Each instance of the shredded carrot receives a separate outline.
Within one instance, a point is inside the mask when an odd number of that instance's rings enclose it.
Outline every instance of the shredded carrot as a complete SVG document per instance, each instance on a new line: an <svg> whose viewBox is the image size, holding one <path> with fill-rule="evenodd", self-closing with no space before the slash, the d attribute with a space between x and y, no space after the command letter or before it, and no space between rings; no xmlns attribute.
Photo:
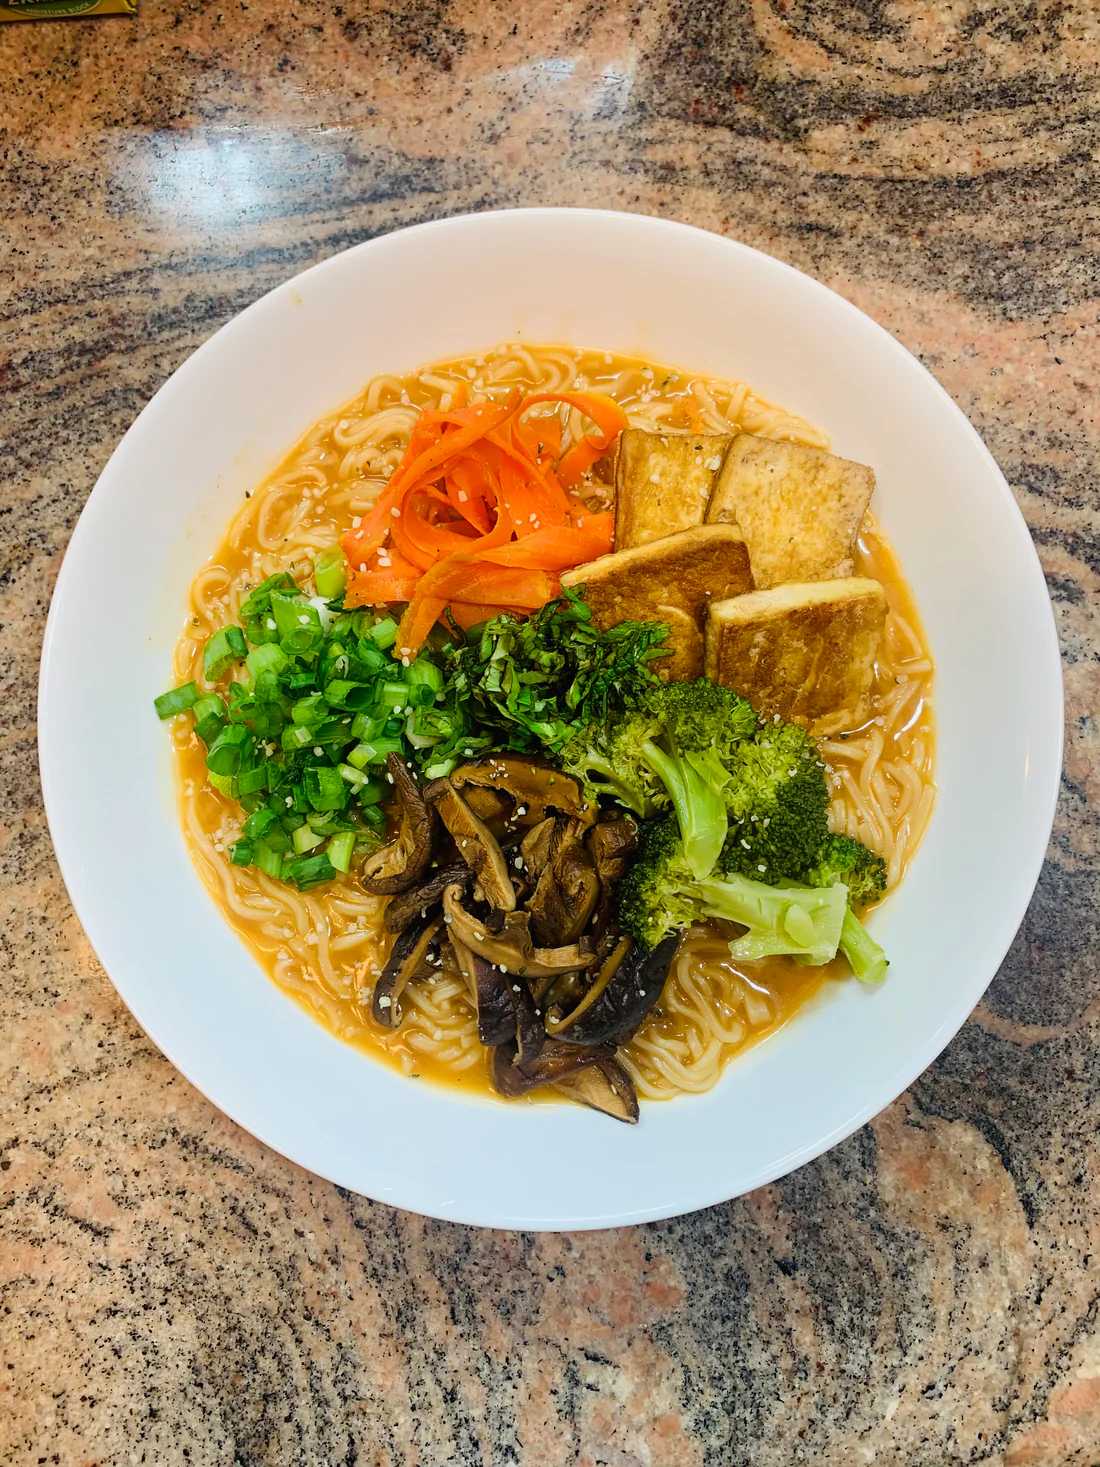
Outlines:
<svg viewBox="0 0 1100 1467"><path fill-rule="evenodd" d="M349 563L347 605L408 602L398 631L397 650L403 655L415 654L446 607L461 626L473 625L502 610L533 611L560 592L559 573L605 554L612 546L612 515L590 512L572 490L628 423L615 400L597 392L513 394L504 402L468 402L460 389L449 409L423 411L414 426L405 455L369 513L341 541ZM594 423L596 431L579 438L563 452L560 415L526 415L533 406L551 403L571 406Z"/></svg>

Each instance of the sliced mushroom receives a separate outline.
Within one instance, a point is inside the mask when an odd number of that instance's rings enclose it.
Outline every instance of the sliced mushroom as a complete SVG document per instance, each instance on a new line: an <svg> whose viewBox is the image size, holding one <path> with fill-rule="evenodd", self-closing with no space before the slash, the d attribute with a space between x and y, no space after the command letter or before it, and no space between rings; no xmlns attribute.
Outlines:
<svg viewBox="0 0 1100 1467"><path fill-rule="evenodd" d="M516 1050L510 1045L500 1045L494 1051L490 1071L493 1086L500 1094L513 1098L527 1093L541 1086L555 1083L596 1062L596 1056L592 1053L569 1048L550 1041L543 1045L538 1057L525 1068L520 1068L516 1061Z"/></svg>
<svg viewBox="0 0 1100 1467"><path fill-rule="evenodd" d="M557 945L576 941L587 926L600 896L600 882L593 862L583 842L581 826L571 821L549 863L543 870L527 906L535 939L545 945Z"/></svg>
<svg viewBox="0 0 1100 1467"><path fill-rule="evenodd" d="M586 1046L621 1044L634 1035L646 1016L659 1000L679 942L679 934L674 932L649 951L631 945L629 939L621 938L598 968L592 985L575 1010L566 1014L548 1012L546 1022L547 1031L568 1045Z"/></svg>
<svg viewBox="0 0 1100 1467"><path fill-rule="evenodd" d="M516 1050L514 1063L517 1068L526 1073L535 1065L544 1048L547 1037L540 1013L525 986L514 982L510 990L514 1013L514 1030Z"/></svg>
<svg viewBox="0 0 1100 1467"><path fill-rule="evenodd" d="M496 839L488 827L447 780L434 781L432 786L434 806L455 842L459 854L474 873L485 901L496 910L508 912L515 910L516 900L506 861Z"/></svg>
<svg viewBox="0 0 1100 1467"><path fill-rule="evenodd" d="M442 919L437 916L410 927L399 935L374 989L371 1008L373 1018L378 1024L391 1030L399 1027L402 1018L400 999L408 984L426 968L430 950L439 938L442 928Z"/></svg>
<svg viewBox="0 0 1100 1467"><path fill-rule="evenodd" d="M556 1082L554 1088L572 1099L629 1124L637 1123L639 1116L638 1098L632 1080L624 1068L612 1057L600 1055L591 1064Z"/></svg>
<svg viewBox="0 0 1100 1467"><path fill-rule="evenodd" d="M437 906L447 885L460 883L464 888L469 879L469 870L464 864L452 864L429 872L424 881L409 891L395 897L387 904L382 923L389 932L400 932L419 917L429 915L433 907Z"/></svg>
<svg viewBox="0 0 1100 1467"><path fill-rule="evenodd" d="M589 967L595 960L595 954L587 943L582 941L560 947L544 948L533 945L527 913L509 912L498 933L490 931L486 923L465 909L461 900L461 889L456 885L446 888L443 898L445 921L458 940L491 963L497 964L512 974L537 978Z"/></svg>
<svg viewBox="0 0 1100 1467"><path fill-rule="evenodd" d="M516 1032L515 1008L511 977L483 959L460 942L451 934L450 945L457 968L466 979L476 1008L479 1039L485 1046L494 1046L511 1040Z"/></svg>
<svg viewBox="0 0 1100 1467"><path fill-rule="evenodd" d="M555 834L559 823L552 815L541 820L524 835L520 845L520 853L528 878L535 882L552 857Z"/></svg>
<svg viewBox="0 0 1100 1467"><path fill-rule="evenodd" d="M505 792L515 803L514 822L527 828L538 822L551 810L582 820L585 825L593 823L598 812L596 806L585 798L578 782L570 776L522 755L504 753L489 756L476 762L458 766L449 777L456 790L475 785Z"/></svg>
<svg viewBox="0 0 1100 1467"><path fill-rule="evenodd" d="M487 826L499 842L509 834L509 820L513 807L513 801L505 794L486 787L470 786L462 791L462 796L470 808Z"/></svg>
<svg viewBox="0 0 1100 1467"><path fill-rule="evenodd" d="M364 863L362 881L365 890L375 895L392 895L406 891L420 879L428 868L431 859L435 820L432 810L426 805L409 770L397 755L391 753L387 759L387 771L392 781L400 812L400 821L397 835Z"/></svg>
<svg viewBox="0 0 1100 1467"><path fill-rule="evenodd" d="M600 821L589 831L587 839L588 848L601 881L609 883L620 878L625 872L626 860L636 847L638 840L638 829L636 824L628 815Z"/></svg>

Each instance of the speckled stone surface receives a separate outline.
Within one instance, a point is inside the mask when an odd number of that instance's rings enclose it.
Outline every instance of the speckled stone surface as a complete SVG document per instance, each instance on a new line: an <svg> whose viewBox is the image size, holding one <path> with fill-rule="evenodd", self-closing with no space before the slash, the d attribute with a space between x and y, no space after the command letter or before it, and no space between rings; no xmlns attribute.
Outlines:
<svg viewBox="0 0 1100 1467"><path fill-rule="evenodd" d="M1001 1464L1012 1467L1100 1464L1098 756L1098 516L1100 23L1095 5L1054 0L824 0L529 0L525 3L145 0L140 20L0 26L0 939L5 961L0 993L0 1461L18 1464L368 1464L689 1467ZM817 1163L745 1199L666 1224L595 1236L506 1236L424 1221L348 1195L270 1154L196 1095L140 1034L94 960L58 877L39 800L34 745L36 667L50 588L77 514L114 443L158 385L212 329L288 274L370 234L461 210L529 203L600 204L676 217L743 238L822 278L876 317L928 364L986 436L1031 525L1058 613L1068 694L1066 771L1051 852L1023 931L973 1019L933 1067L879 1119Z"/></svg>

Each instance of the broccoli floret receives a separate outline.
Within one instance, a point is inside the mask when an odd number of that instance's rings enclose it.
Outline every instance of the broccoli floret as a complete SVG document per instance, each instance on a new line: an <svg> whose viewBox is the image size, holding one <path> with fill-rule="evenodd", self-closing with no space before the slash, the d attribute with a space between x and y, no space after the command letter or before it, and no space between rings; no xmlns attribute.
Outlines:
<svg viewBox="0 0 1100 1467"><path fill-rule="evenodd" d="M827 886L839 882L847 885L850 904L855 908L863 907L881 899L886 889L886 862L856 839L842 835L830 834L825 838L813 864L806 872L803 879L811 886Z"/></svg>
<svg viewBox="0 0 1100 1467"><path fill-rule="evenodd" d="M589 797L610 796L644 818L669 804L669 797L662 782L642 756L643 745L661 731L654 720L643 714L625 714L610 724L601 721L588 724L578 730L562 751L561 758L563 770L581 781Z"/></svg>
<svg viewBox="0 0 1100 1467"><path fill-rule="evenodd" d="M678 754L685 756L701 774L717 787L723 787L728 777L727 766L738 746L755 733L758 726L758 718L750 703L729 689L706 678L659 684L647 695L646 708L660 718L668 739Z"/></svg>
<svg viewBox="0 0 1100 1467"><path fill-rule="evenodd" d="M616 889L617 920L620 927L646 949L654 948L668 933L690 926L699 915L690 893L692 877L684 859L677 822L672 816L646 822L641 826L638 848L629 868Z"/></svg>
<svg viewBox="0 0 1100 1467"><path fill-rule="evenodd" d="M637 698L635 710L612 725L591 725L577 734L563 752L564 769L583 780L590 795L611 795L645 818L671 805L677 815L686 860L696 877L710 874L718 858L728 829L724 790L729 778L727 762L740 742L752 735L757 725L756 714L743 698L705 678L691 682L655 683Z"/></svg>
<svg viewBox="0 0 1100 1467"><path fill-rule="evenodd" d="M842 929L840 945L856 977L866 983L878 983L885 977L888 961L882 947L875 942L853 911L881 899L886 889L886 862L856 839L831 833L825 839L814 863L805 874L806 883L820 888L840 881L847 886L849 906Z"/></svg>
<svg viewBox="0 0 1100 1467"><path fill-rule="evenodd" d="M829 797L824 766L812 737L794 724L773 722L762 725L753 737L733 746L728 759L728 780L724 791L730 826L718 865L722 874L744 874L766 883L805 879L828 834L827 820Z"/></svg>
<svg viewBox="0 0 1100 1467"><path fill-rule="evenodd" d="M860 981L870 985L877 984L885 978L889 964L884 950L871 936L864 925L855 915L849 906L845 913L840 935L840 947L848 961L854 975Z"/></svg>
<svg viewBox="0 0 1100 1467"><path fill-rule="evenodd" d="M731 944L731 954L746 961L776 954L795 955L812 964L828 963L837 952L847 908L847 890L842 884L824 888L770 885L736 874L698 879L691 872L675 821L667 819L645 825L634 863L618 887L618 924L645 947L654 947L667 933L708 917L724 919L745 926L746 932Z"/></svg>

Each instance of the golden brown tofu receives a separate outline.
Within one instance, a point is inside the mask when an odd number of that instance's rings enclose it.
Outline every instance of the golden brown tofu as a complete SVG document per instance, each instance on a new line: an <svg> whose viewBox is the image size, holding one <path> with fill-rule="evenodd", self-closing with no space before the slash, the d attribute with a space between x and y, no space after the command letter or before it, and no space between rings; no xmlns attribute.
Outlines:
<svg viewBox="0 0 1100 1467"><path fill-rule="evenodd" d="M743 594L753 586L746 546L736 528L726 525L696 527L634 548L619 550L562 574L562 587L584 586L587 603L597 624L604 629L624 620L656 620L656 608L664 606L680 610L701 629L706 608L710 601Z"/></svg>
<svg viewBox="0 0 1100 1467"><path fill-rule="evenodd" d="M749 548L754 579L759 590L787 582L820 580L851 575L853 544L875 486L872 469L814 448L741 434L733 442L717 478L705 517L708 523L734 523L741 531Z"/></svg>
<svg viewBox="0 0 1100 1467"><path fill-rule="evenodd" d="M710 605L705 636L705 674L743 695L764 715L777 714L807 726L818 735L857 727L866 717L886 612L886 596L879 581L863 578L842 578L813 583L790 583Z"/></svg>
<svg viewBox="0 0 1100 1467"><path fill-rule="evenodd" d="M693 435L674 432L654 433L629 427L620 436L615 473L615 548L627 550L702 524L714 482L732 440L729 435Z"/></svg>
<svg viewBox="0 0 1100 1467"><path fill-rule="evenodd" d="M669 605L659 605L653 610L649 619L662 622L669 628L664 644L669 654L651 663L653 671L666 681L693 680L703 675L704 659L704 638L701 626L694 618L680 608Z"/></svg>

